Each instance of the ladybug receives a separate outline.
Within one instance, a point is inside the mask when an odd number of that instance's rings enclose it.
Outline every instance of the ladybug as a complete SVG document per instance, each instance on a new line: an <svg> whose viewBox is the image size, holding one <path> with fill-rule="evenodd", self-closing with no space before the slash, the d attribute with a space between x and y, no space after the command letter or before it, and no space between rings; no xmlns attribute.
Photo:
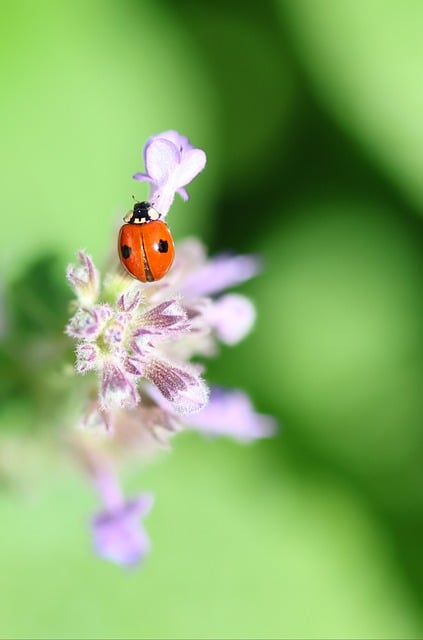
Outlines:
<svg viewBox="0 0 423 640"><path fill-rule="evenodd" d="M173 262L175 251L172 235L166 223L160 219L160 215L149 202L137 202L132 210L124 218L125 223L120 230L118 240L118 251L120 260L123 266L131 276L143 282L153 282L164 277L170 268Z"/></svg>

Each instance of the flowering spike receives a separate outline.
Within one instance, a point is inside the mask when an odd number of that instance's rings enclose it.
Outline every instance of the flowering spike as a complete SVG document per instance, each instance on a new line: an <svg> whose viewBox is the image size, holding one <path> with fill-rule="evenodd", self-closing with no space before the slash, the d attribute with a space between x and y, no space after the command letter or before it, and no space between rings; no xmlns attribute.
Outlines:
<svg viewBox="0 0 423 640"><path fill-rule="evenodd" d="M184 428L196 429L204 434L229 436L243 443L271 436L277 428L272 418L255 412L247 395L240 391L214 389L209 400L209 390L201 376L202 368L189 362L194 355L209 356L217 353L219 343L235 344L247 334L255 320L254 305L245 297L235 293L223 294L226 288L243 282L260 272L260 263L254 256L222 255L209 260L200 241L191 239L179 246L171 269L149 283L129 270L139 281L130 281L119 272L106 274L100 289L99 275L91 258L84 251L78 254L79 266L68 266L67 277L76 295L75 313L67 324L66 333L76 341L76 371L79 375L95 370L99 381L97 398L93 392L94 375L87 378L88 408L79 425L87 430L100 430L102 438L88 438L86 433L79 433L75 439L84 444L79 447L87 469L100 495L103 506L92 522L93 541L98 554L122 566L131 566L142 560L151 548L140 519L151 509L152 497L143 494L132 500L124 499L118 482L107 461L123 453L147 455L158 447L169 446L169 439ZM177 193L187 201L186 185L205 167L206 155L177 132L169 130L150 138L144 148L145 173L134 174L134 179L150 183L149 211L156 212L151 222L165 217ZM118 243L130 255L131 245ZM145 203L138 203L139 213L144 211ZM138 226L148 223L139 216Z"/></svg>

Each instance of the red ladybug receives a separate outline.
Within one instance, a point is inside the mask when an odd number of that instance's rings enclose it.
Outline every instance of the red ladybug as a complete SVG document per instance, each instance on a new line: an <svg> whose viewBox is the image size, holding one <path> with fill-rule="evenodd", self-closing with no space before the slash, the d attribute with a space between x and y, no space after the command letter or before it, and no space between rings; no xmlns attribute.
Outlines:
<svg viewBox="0 0 423 640"><path fill-rule="evenodd" d="M143 282L151 282L161 279L169 270L173 262L175 251L172 235L166 223L160 220L160 214L153 208L149 202L137 202L133 208L124 219L125 223L120 230L118 240L118 251L120 260L123 266L131 276Z"/></svg>

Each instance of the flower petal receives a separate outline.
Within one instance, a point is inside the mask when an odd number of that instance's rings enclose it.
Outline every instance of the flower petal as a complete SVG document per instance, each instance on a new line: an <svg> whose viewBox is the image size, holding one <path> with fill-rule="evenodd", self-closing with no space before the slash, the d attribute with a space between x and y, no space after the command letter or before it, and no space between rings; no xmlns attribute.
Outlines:
<svg viewBox="0 0 423 640"><path fill-rule="evenodd" d="M105 324L112 314L111 308L107 305L96 305L91 308L79 308L72 318L69 321L65 330L68 335L75 338L91 341L96 339L102 330Z"/></svg>
<svg viewBox="0 0 423 640"><path fill-rule="evenodd" d="M147 173L154 183L159 186L165 184L174 173L180 161L181 155L179 150L174 143L162 138L156 138L146 147L145 151L146 167Z"/></svg>
<svg viewBox="0 0 423 640"><path fill-rule="evenodd" d="M210 260L200 267L187 278L183 285L183 294L190 296L202 296L213 295L225 289L236 285L248 280L259 273L261 269L260 262L258 258L252 255L240 255L222 254Z"/></svg>
<svg viewBox="0 0 423 640"><path fill-rule="evenodd" d="M208 405L201 411L191 418L185 419L193 428L205 434L219 436L228 436L240 442L250 442L258 439L272 437L275 433L277 428L276 421L269 416L256 413L247 394L240 390L231 390L213 387Z"/></svg>
<svg viewBox="0 0 423 640"><path fill-rule="evenodd" d="M94 517L92 524L92 531L95 549L99 555L121 566L134 566L144 559L151 547L149 539L139 520L147 514L153 503L152 495L142 494L137 499L125 502L111 510L105 510Z"/></svg>
<svg viewBox="0 0 423 640"><path fill-rule="evenodd" d="M87 306L95 303L97 299L99 291L99 275L92 259L88 254L83 251L79 251L77 255L79 260L79 267L72 264L68 265L66 276L69 283L73 289L80 303Z"/></svg>
<svg viewBox="0 0 423 640"><path fill-rule="evenodd" d="M76 351L76 369L78 373L83 374L87 373L88 371L93 370L99 365L99 350L96 344L87 343L77 344Z"/></svg>
<svg viewBox="0 0 423 640"><path fill-rule="evenodd" d="M109 361L104 364L99 397L102 409L119 408L132 408L136 406L140 400L138 392L132 376L113 361Z"/></svg>
<svg viewBox="0 0 423 640"><path fill-rule="evenodd" d="M155 384L165 398L172 403L173 408L178 414L183 415L199 411L207 404L209 391L206 385L200 376L198 369L191 365L177 365L173 363L155 358L147 361L143 375L148 379Z"/></svg>
<svg viewBox="0 0 423 640"><path fill-rule="evenodd" d="M232 293L220 297L208 308L206 318L216 333L218 338L224 343L230 345L235 345L240 341L249 333L253 326L256 318L256 312L253 303L243 295Z"/></svg>
<svg viewBox="0 0 423 640"><path fill-rule="evenodd" d="M206 156L205 152L199 149L193 149L183 153L180 164L175 171L175 183L178 188L183 187L188 184L204 169L206 162Z"/></svg>
<svg viewBox="0 0 423 640"><path fill-rule="evenodd" d="M187 314L176 299L170 299L152 308L142 315L139 320L139 324L133 335L135 338L147 334L154 334L166 337L169 333L176 334L188 331L190 326L187 318Z"/></svg>
<svg viewBox="0 0 423 640"><path fill-rule="evenodd" d="M132 175L133 179L144 182L153 182L153 180L149 175L139 172Z"/></svg>
<svg viewBox="0 0 423 640"><path fill-rule="evenodd" d="M147 141L147 145L154 140L159 138L168 140L172 142L181 152L186 151L193 148L191 144L189 143L189 139L185 136L183 136L178 132L174 130L169 130L164 132L157 134L153 136Z"/></svg>

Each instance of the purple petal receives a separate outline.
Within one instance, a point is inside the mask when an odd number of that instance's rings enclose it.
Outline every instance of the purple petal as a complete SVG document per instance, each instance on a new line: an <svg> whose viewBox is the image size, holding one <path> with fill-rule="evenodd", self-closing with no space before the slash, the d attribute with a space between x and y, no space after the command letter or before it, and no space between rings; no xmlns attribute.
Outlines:
<svg viewBox="0 0 423 640"><path fill-rule="evenodd" d="M129 313L133 311L137 308L141 301L141 294L138 288L131 285L118 299L117 304L121 311Z"/></svg>
<svg viewBox="0 0 423 640"><path fill-rule="evenodd" d="M160 186L168 181L173 175L180 161L181 155L179 150L171 141L161 138L156 138L145 148L146 167L147 173L155 184Z"/></svg>
<svg viewBox="0 0 423 640"><path fill-rule="evenodd" d="M99 362L99 350L96 344L90 344L85 343L77 345L76 350L76 369L79 374L84 374L91 370L94 370L97 366Z"/></svg>
<svg viewBox="0 0 423 640"><path fill-rule="evenodd" d="M248 280L259 273L261 269L260 262L255 256L249 255L236 255L222 254L210 260L190 275L185 281L183 288L183 294L190 296L200 296L213 295L225 289L236 285Z"/></svg>
<svg viewBox="0 0 423 640"><path fill-rule="evenodd" d="M178 188L183 187L188 184L204 169L206 162L206 154L201 149L191 149L182 155L181 161L175 172L175 183Z"/></svg>
<svg viewBox="0 0 423 640"><path fill-rule="evenodd" d="M177 189L177 193L181 196L184 201L188 201L189 200L189 196L186 190L182 187L181 187Z"/></svg>
<svg viewBox="0 0 423 640"><path fill-rule="evenodd" d="M133 179L144 182L153 182L153 180L149 175L142 173L135 173L133 176L132 175Z"/></svg>
<svg viewBox="0 0 423 640"><path fill-rule="evenodd" d="M209 403L204 409L191 418L185 419L193 428L205 434L219 436L228 436L240 442L250 442L262 438L267 438L274 435L277 427L276 422L272 417L256 413L247 394L240 390L228 390L214 387L211 391Z"/></svg>
<svg viewBox="0 0 423 640"><path fill-rule="evenodd" d="M183 136L174 130L170 130L157 134L153 136L147 141L147 145L154 140L160 138L168 140L172 142L182 153L189 150L193 148L189 141L187 137Z"/></svg>
<svg viewBox="0 0 423 640"><path fill-rule="evenodd" d="M92 304L96 301L99 291L99 275L97 270L91 257L83 251L79 251L77 255L80 263L78 266L71 264L68 266L66 275L69 283L73 289L81 304L86 305Z"/></svg>
<svg viewBox="0 0 423 640"><path fill-rule="evenodd" d="M134 566L143 560L150 550L150 541L139 520L147 514L153 503L152 495L142 494L135 500L124 502L112 509L107 509L97 515L92 522L92 531L95 549L99 555L121 566Z"/></svg>
<svg viewBox="0 0 423 640"><path fill-rule="evenodd" d="M157 187L153 186L151 190L150 198L149 199L153 207L159 212L162 219L164 219L169 211L173 203L175 196L176 191L175 186L173 180L170 179L162 185Z"/></svg>
<svg viewBox="0 0 423 640"><path fill-rule="evenodd" d="M143 336L146 334L153 334L165 336L170 333L174 334L188 331L190 326L187 320L187 314L179 303L176 300L172 299L164 302L144 313L140 319L138 328L133 333L133 337Z"/></svg>
<svg viewBox="0 0 423 640"><path fill-rule="evenodd" d="M69 336L79 339L85 339L89 341L95 340L102 330L105 324L112 314L111 308L107 305L97 305L89 309L83 308L79 308L73 317L69 321L65 330Z"/></svg>
<svg viewBox="0 0 423 640"><path fill-rule="evenodd" d="M102 409L117 408L132 408L136 406L140 400L138 392L132 376L112 360L104 364L99 397Z"/></svg>
<svg viewBox="0 0 423 640"><path fill-rule="evenodd" d="M177 414L184 415L199 411L207 404L209 391L206 385L202 379L197 368L191 365L178 365L163 360L155 359L151 359L146 365L144 372L144 376L155 384L165 398L171 403Z"/></svg>
<svg viewBox="0 0 423 640"><path fill-rule="evenodd" d="M206 319L213 328L218 338L224 343L230 345L235 345L240 341L249 333L253 326L256 318L256 313L255 308L251 301L243 295L231 293L223 296L216 300L206 312Z"/></svg>

